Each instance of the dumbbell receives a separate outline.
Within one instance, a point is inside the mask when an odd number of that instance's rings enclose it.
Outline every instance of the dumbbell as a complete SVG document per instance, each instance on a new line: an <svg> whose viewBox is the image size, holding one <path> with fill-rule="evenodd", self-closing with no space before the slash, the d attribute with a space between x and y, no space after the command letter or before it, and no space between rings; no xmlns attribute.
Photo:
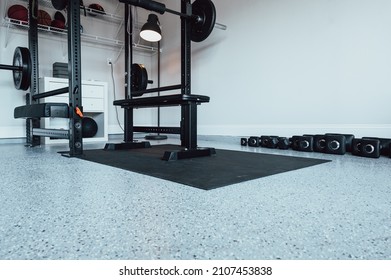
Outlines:
<svg viewBox="0 0 391 280"><path fill-rule="evenodd" d="M241 146L247 146L248 144L248 139L246 138L241 138L241 142L240 140Z"/></svg>
<svg viewBox="0 0 391 280"><path fill-rule="evenodd" d="M389 156L391 156L390 152L391 144L391 139L385 138L368 137L364 137L361 139L370 139L379 140L380 142L380 155Z"/></svg>
<svg viewBox="0 0 391 280"><path fill-rule="evenodd" d="M326 152L339 154L343 154L342 153L341 149L343 150L343 149L347 152L351 152L352 150L352 142L354 138L354 135L352 134L329 133L328 133L326 133L326 143L328 143L329 144ZM346 147L340 149L341 146L345 146Z"/></svg>
<svg viewBox="0 0 391 280"><path fill-rule="evenodd" d="M373 138L368 137L364 137L360 139L353 139L352 144L352 154L354 155L366 157L371 158L379 158L381 154L388 155L390 155L390 146L391 140L389 139Z"/></svg>
<svg viewBox="0 0 391 280"><path fill-rule="evenodd" d="M314 152L318 152L323 153L325 150L326 146L326 142L325 135L315 134L316 135L305 134L302 136L312 137L313 139L313 150Z"/></svg>
<svg viewBox="0 0 391 280"><path fill-rule="evenodd" d="M290 148L291 147L291 143L289 139L286 137L280 137L279 136L277 145L279 149L286 150Z"/></svg>
<svg viewBox="0 0 391 280"><path fill-rule="evenodd" d="M304 136L292 136L292 138L290 140L292 144L292 149L295 150L299 151L312 152L313 150L313 136L308 136L310 135Z"/></svg>
<svg viewBox="0 0 391 280"><path fill-rule="evenodd" d="M255 136L251 136L250 138L249 136L247 143L248 141L248 146L253 147L259 147L260 145L260 137Z"/></svg>
<svg viewBox="0 0 391 280"><path fill-rule="evenodd" d="M351 151L352 141L355 135L347 134L328 133L324 135L303 135L306 136L313 136L313 151L318 152L332 154L337 154L342 155L346 153L346 151Z"/></svg>
<svg viewBox="0 0 391 280"><path fill-rule="evenodd" d="M278 142L278 136L261 136L260 139L260 145L261 147L272 148L277 148Z"/></svg>

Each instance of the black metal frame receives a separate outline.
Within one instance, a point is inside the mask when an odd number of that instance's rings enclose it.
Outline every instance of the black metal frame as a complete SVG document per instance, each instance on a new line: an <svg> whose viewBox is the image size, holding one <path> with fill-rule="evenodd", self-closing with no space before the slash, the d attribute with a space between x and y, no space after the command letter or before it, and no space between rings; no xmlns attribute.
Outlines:
<svg viewBox="0 0 391 280"><path fill-rule="evenodd" d="M164 100L165 97L150 97L133 99L131 92L131 66L133 62L132 41L132 33L128 34L125 28L125 70L126 74L125 81L125 100L121 101L114 101L114 105L120 105L125 109L124 120L125 125L124 138L124 143L116 144L107 144L105 149L128 149L144 147L150 147L149 142L135 142L133 136L134 132L146 132L165 133L180 134L181 146L185 149L178 151L169 151L164 154L163 160L172 160L203 156L209 156L215 154L214 148L198 148L197 143L197 106L203 102L209 102L209 97L191 95L191 17L181 17L181 84L177 85L147 90L138 93L158 92L168 90L177 89L181 89L181 94L168 97L175 97ZM158 107L161 106L181 106L181 119L179 128L171 127L135 127L133 124L133 110L137 108L148 107ZM192 6L189 0L181 0L181 14L191 15ZM130 10L130 4L120 0L125 6L125 23L129 22L132 31L132 16Z"/></svg>
<svg viewBox="0 0 391 280"><path fill-rule="evenodd" d="M77 114L77 109L83 112L82 102L81 55L80 21L80 0L68 0L68 60L69 82L69 149L70 147L69 156L81 155L83 152L82 125L82 117Z"/></svg>
<svg viewBox="0 0 391 280"><path fill-rule="evenodd" d="M31 57L31 70L32 68L31 75L30 93L26 95L26 105L30 105L40 103L31 97L39 92L39 83L38 50L38 23L37 19L38 9L38 3L33 0L29 0L29 28L28 33L29 45L29 49ZM31 118L26 120L26 144L33 147L41 145L41 140L39 136L34 136L33 130L40 128L40 120Z"/></svg>
<svg viewBox="0 0 391 280"><path fill-rule="evenodd" d="M64 131L51 129L44 129L40 128L40 118L27 118L26 123L26 144L33 147L41 144L40 136L51 137L65 138L69 139L69 151L63 155L72 156L82 155L83 151L82 126L81 117L76 112L77 107L81 112L83 111L82 102L81 69L81 51L80 28L80 0L69 0L68 3L68 59L69 83L68 87L54 91L39 94L39 91L38 29L37 15L38 13L38 1L34 0L29 0L29 27L28 36L32 67L30 92L26 96L26 105L38 104L40 98L46 97L68 92L69 94L69 130L64 135Z"/></svg>

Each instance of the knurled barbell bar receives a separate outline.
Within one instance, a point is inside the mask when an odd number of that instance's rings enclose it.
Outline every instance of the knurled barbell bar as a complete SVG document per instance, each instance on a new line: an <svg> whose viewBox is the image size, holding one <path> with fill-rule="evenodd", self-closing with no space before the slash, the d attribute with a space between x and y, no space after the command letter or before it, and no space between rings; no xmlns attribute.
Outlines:
<svg viewBox="0 0 391 280"><path fill-rule="evenodd" d="M13 71L13 77L15 88L21 90L26 90L30 87L31 79L31 58L30 53L28 48L21 47L17 47L14 52L13 61L13 65L8 65L0 64L0 69L5 70L9 70Z"/></svg>

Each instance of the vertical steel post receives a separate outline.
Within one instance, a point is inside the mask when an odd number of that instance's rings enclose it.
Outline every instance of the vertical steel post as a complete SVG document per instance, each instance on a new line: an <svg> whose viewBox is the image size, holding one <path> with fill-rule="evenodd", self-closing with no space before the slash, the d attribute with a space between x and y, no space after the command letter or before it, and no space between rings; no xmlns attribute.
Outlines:
<svg viewBox="0 0 391 280"><path fill-rule="evenodd" d="M82 101L81 70L81 51L80 28L80 0L68 0L68 60L69 82L69 145L70 149L69 156L81 155L83 152L82 125L82 118L78 113L79 109L83 113Z"/></svg>
<svg viewBox="0 0 391 280"><path fill-rule="evenodd" d="M38 55L38 23L37 19L38 11L38 1L29 0L29 18L28 16L29 24L28 37L29 45L29 49L31 57L32 69L31 76L30 93L26 95L26 105L29 105L40 102L37 100L33 100L32 95L39 93L39 78ZM41 145L41 137L33 135L33 128L40 128L40 120L36 119L28 118L26 121L26 145L33 147Z"/></svg>
<svg viewBox="0 0 391 280"><path fill-rule="evenodd" d="M182 90L182 94L191 95L191 20L186 17L181 17L181 74ZM185 147L190 150L197 148L197 111L196 104L192 102L191 104L181 105L181 145ZM192 15L190 0L181 0L181 12L184 14Z"/></svg>
<svg viewBox="0 0 391 280"><path fill-rule="evenodd" d="M132 75L131 71L133 60L132 44L133 42L133 19L131 10L131 6L127 4L124 4L125 8L125 99L132 99L131 92L131 85ZM125 143L129 142L133 142L133 135L134 131L133 124L133 108L124 108L124 141ZM129 33L127 29L129 23Z"/></svg>

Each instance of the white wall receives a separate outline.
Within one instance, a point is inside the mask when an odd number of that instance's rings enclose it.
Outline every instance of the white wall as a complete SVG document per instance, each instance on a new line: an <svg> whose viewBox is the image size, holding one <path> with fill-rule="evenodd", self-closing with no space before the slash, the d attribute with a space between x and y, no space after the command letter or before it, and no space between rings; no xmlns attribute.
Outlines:
<svg viewBox="0 0 391 280"><path fill-rule="evenodd" d="M118 58L113 67L115 79L116 99L124 99L124 53L120 48L101 45L94 43L88 43L82 40L82 79L104 81L108 83L109 94L109 133L123 133L117 123L115 108L112 104L114 99L114 85L112 81L111 70L107 63L107 58L114 60ZM26 92L15 90L11 71L1 71L0 80L0 90L2 98L0 105L1 116L0 121L0 138L12 138L25 137L25 121L21 119L13 119L14 108L25 104L24 97ZM52 76L52 63L57 62L67 62L68 44L65 36L47 33L39 32L39 76ZM14 51L17 46L28 47L27 29L15 28L7 29L3 24L3 19L9 6L18 0L9 0L0 2L0 64L11 64ZM82 14L81 19L84 28L84 32L109 38L113 38L117 31L118 25L108 23L89 17L85 18ZM134 62L144 64L148 71L150 78L156 81L156 56L150 53L134 52ZM138 124L145 125L156 122L156 112L145 110L136 113ZM123 15L123 5L116 1L107 1L100 1L106 12ZM138 21L146 22L147 13L139 8ZM119 106L118 110L120 123L123 123L123 111ZM53 16L55 11L47 7L40 7ZM117 39L124 41L124 29L121 30ZM94 0L85 0L84 4L88 6ZM26 6L27 2L19 2Z"/></svg>
<svg viewBox="0 0 391 280"><path fill-rule="evenodd" d="M391 87L389 82L391 77L391 18L389 14L391 2L387 0L214 0L217 11L217 21L228 26L226 31L215 29L209 38L200 43L193 43L192 80L193 93L211 96L211 103L199 106L199 122L198 133L202 135L231 135L244 136L270 134L285 136L307 133L342 132L363 136L391 137ZM82 53L82 78L106 81L109 85L109 133L119 133L120 129L116 123L115 108L111 105L113 100L113 85L111 81L110 67L106 66L106 57L117 57L118 49L87 45L83 44ZM162 86L180 83L180 22L177 16L166 13L159 16L163 30L162 50ZM23 93L14 89L11 72L3 71L0 77L0 91L2 96L0 126L0 137L24 137L24 121L13 119L13 108L24 103ZM66 42L60 42L52 38L40 41L40 75L50 75L51 64L56 61L66 61ZM27 35L14 29L7 39L5 28L0 28L0 64L10 64L15 46L27 46ZM122 52L118 62L114 65L117 99L124 98L124 60ZM135 61L146 65L152 79L156 80L156 55L136 54ZM179 108L162 108L162 125L177 125L179 121ZM136 124L156 124L156 110L136 110ZM180 10L180 0L164 0L166 6L174 10ZM117 1L101 1L107 12L115 9ZM145 22L148 12L139 8L139 22ZM0 2L0 16L4 16L4 1ZM123 110L119 108L119 120L123 122ZM86 5L93 0L84 0Z"/></svg>
<svg viewBox="0 0 391 280"><path fill-rule="evenodd" d="M199 135L241 135L245 136L267 134L289 136L294 134L336 132L353 133L357 136L391 137L391 111L389 107L391 100L391 16L391 2L387 0L282 0L214 0L217 11L217 21L228 26L226 32L216 29L204 42L192 44L193 52L192 87L194 93L211 96L211 103L199 106ZM164 14L161 18L164 30L163 64L167 67L163 75L165 83L173 82L175 72L179 71L180 63L176 58L179 53L179 36L168 34L179 28L177 17ZM165 0L167 7L179 10L179 0ZM165 123L175 123L177 114L163 116Z"/></svg>

